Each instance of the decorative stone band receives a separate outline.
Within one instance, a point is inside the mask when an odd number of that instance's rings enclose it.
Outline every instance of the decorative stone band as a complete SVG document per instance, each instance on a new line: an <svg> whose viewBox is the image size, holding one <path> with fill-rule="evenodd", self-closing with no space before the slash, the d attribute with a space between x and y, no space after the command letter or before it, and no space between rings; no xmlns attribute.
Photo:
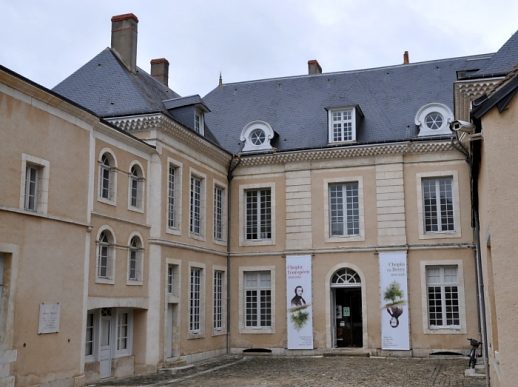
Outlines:
<svg viewBox="0 0 518 387"><path fill-rule="evenodd" d="M160 113L150 114L134 116L119 117L111 119L105 119L120 129L132 134L149 130L161 130L169 134L176 139L192 147L218 162L224 164L228 163L231 159L231 155L197 134L177 123L168 117Z"/></svg>
<svg viewBox="0 0 518 387"><path fill-rule="evenodd" d="M456 150L452 146L450 140L434 140L436 141L402 142L387 144L380 144L349 146L344 147L312 150L308 150L257 155L242 155L240 166L256 166L272 164L280 164L294 162L313 161L348 158L398 154L443 152Z"/></svg>

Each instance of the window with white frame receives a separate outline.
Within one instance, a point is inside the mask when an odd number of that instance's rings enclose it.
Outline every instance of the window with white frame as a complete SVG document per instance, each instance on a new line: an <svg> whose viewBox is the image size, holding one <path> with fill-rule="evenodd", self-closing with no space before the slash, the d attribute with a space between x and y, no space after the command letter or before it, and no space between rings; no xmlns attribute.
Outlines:
<svg viewBox="0 0 518 387"><path fill-rule="evenodd" d="M247 328L270 328L272 325L272 301L271 278L271 271L245 271L244 275L244 326Z"/></svg>
<svg viewBox="0 0 518 387"><path fill-rule="evenodd" d="M224 325L223 326L224 306L223 294L224 278L224 271L220 270L214 270L213 295L213 326L214 330L222 330Z"/></svg>
<svg viewBox="0 0 518 387"><path fill-rule="evenodd" d="M112 280L113 266L114 240L112 235L109 230L103 230L99 235L97 243L97 278L99 279Z"/></svg>
<svg viewBox="0 0 518 387"><path fill-rule="evenodd" d="M197 176L191 175L190 194L190 230L191 234L198 235L202 235L202 189L203 179Z"/></svg>
<svg viewBox="0 0 518 387"><path fill-rule="evenodd" d="M95 329L94 322L94 313L92 312L88 312L87 315L86 329L85 352L85 356L90 356L94 355L94 342L95 344L94 335L94 327Z"/></svg>
<svg viewBox="0 0 518 387"><path fill-rule="evenodd" d="M223 214L224 208L224 197L225 189L220 186L216 185L214 187L214 239L220 241L224 240L224 212Z"/></svg>
<svg viewBox="0 0 518 387"><path fill-rule="evenodd" d="M272 239L272 221L271 217L272 213L272 207L271 188L262 188L260 189L250 189L245 191L245 217L246 221L245 228L245 240L257 240Z"/></svg>
<svg viewBox="0 0 518 387"><path fill-rule="evenodd" d="M425 232L444 232L455 231L455 222L452 187L453 179L452 175L442 177L428 177L422 179L423 213L424 228Z"/></svg>
<svg viewBox="0 0 518 387"><path fill-rule="evenodd" d="M99 169L99 197L106 200L110 201L114 201L115 197L115 170L116 172L115 163L113 156L108 152L104 152L101 157Z"/></svg>
<svg viewBox="0 0 518 387"><path fill-rule="evenodd" d="M174 163L169 163L168 170L168 201L167 224L169 229L177 229L179 220L178 217L177 205L178 199L178 193L180 188L179 173L179 167L173 164Z"/></svg>
<svg viewBox="0 0 518 387"><path fill-rule="evenodd" d="M129 180L130 200L130 207L138 209L143 209L143 204L144 182L143 173L140 167L135 163L130 170Z"/></svg>
<svg viewBox="0 0 518 387"><path fill-rule="evenodd" d="M190 274L190 279L189 308L189 332L196 334L200 333L201 329L201 293L202 269L197 267L191 267Z"/></svg>
<svg viewBox="0 0 518 387"><path fill-rule="evenodd" d="M329 143L346 142L351 142L356 140L356 127L355 108L342 108L340 109L331 109L328 111L329 133Z"/></svg>
<svg viewBox="0 0 518 387"><path fill-rule="evenodd" d="M359 235L360 233L359 195L358 182L346 182L342 183L332 183L328 185L329 207L330 236L346 236Z"/></svg>
<svg viewBox="0 0 518 387"><path fill-rule="evenodd" d="M459 288L458 269L458 265L444 265L442 266L426 266L426 273L427 296L428 306L428 321L430 329L453 328L460 328L461 322Z"/></svg>
<svg viewBox="0 0 518 387"><path fill-rule="evenodd" d="M26 210L37 212L38 208L39 196L41 190L41 186L40 182L42 173L42 168L36 164L28 163L26 165L25 191L24 208Z"/></svg>
<svg viewBox="0 0 518 387"><path fill-rule="evenodd" d="M197 110L195 111L194 122L194 131L202 135L204 134L204 119L203 112L199 110Z"/></svg>
<svg viewBox="0 0 518 387"><path fill-rule="evenodd" d="M167 267L167 293L172 295L174 296L178 296L179 267L177 264L168 264Z"/></svg>
<svg viewBox="0 0 518 387"><path fill-rule="evenodd" d="M125 311L119 311L117 314L117 351L124 351L130 349L129 342L129 332L130 332L129 328L130 320L129 316L130 316L129 312Z"/></svg>
<svg viewBox="0 0 518 387"><path fill-rule="evenodd" d="M28 211L46 214L48 207L49 179L49 171L50 163L46 160L27 154L22 154L22 158L20 188L20 208Z"/></svg>
<svg viewBox="0 0 518 387"><path fill-rule="evenodd" d="M143 258L142 260L143 253L142 240L137 236L133 236L130 241L128 263L128 280L131 281L142 282L142 270Z"/></svg>

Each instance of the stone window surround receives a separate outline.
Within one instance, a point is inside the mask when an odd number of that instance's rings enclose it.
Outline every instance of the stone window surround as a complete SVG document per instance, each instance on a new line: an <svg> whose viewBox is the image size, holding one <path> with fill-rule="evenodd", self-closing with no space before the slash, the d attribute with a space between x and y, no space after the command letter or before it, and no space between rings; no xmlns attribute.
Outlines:
<svg viewBox="0 0 518 387"><path fill-rule="evenodd" d="M196 339L205 337L205 319L206 297L205 287L206 275L206 264L199 262L189 262L188 267L188 292L190 292L191 286L191 270L196 268L201 270L200 277L200 292L199 323L199 327L200 327L198 331L191 331L189 325L189 321L187 321L187 339ZM187 306L188 312L187 318L189 319L191 314L190 301L190 294L187 300L188 304Z"/></svg>
<svg viewBox="0 0 518 387"><path fill-rule="evenodd" d="M103 226L99 227L95 241L95 263L96 261L95 270L95 283L100 284L106 284L113 285L115 284L116 262L117 262L116 255L117 255L116 248L116 237L114 231L110 226L106 225L101 225ZM112 260L111 264L112 278L108 279L98 277L99 253L99 237L103 231L109 231L113 239L111 252L112 254L111 260Z"/></svg>
<svg viewBox="0 0 518 387"><path fill-rule="evenodd" d="M193 239L205 241L206 237L206 220L207 198L207 178L206 174L202 173L191 167L189 169L189 236ZM191 178L197 178L201 180L200 205L200 234L196 234L191 232L190 226L192 209L191 208Z"/></svg>
<svg viewBox="0 0 518 387"><path fill-rule="evenodd" d="M174 200L175 204L175 227L170 229L168 222L168 212L166 218L166 225L165 229L167 234L181 235L182 231L182 191L183 183L182 179L183 173L183 163L172 158L168 157L167 160L167 175L166 188L167 194L166 196L169 200L169 167L172 166L176 169L175 178L175 190L174 194L175 196ZM167 211L169 211L169 202L167 202Z"/></svg>
<svg viewBox="0 0 518 387"><path fill-rule="evenodd" d="M141 213L144 213L144 204L146 203L145 194L145 178L144 169L142 165L139 161L135 160L130 163L128 174L128 210ZM140 169L141 175L140 180L138 184L141 190L140 195L140 206L135 207L131 205L132 186L131 188L132 181L132 177L131 170L136 164Z"/></svg>
<svg viewBox="0 0 518 387"><path fill-rule="evenodd" d="M271 182L267 183L241 184L239 186L239 245L242 246L275 245L276 229L276 205L275 182ZM245 190L260 189L264 188L270 188L271 192L271 239L253 240L246 240L245 236L246 218Z"/></svg>
<svg viewBox="0 0 518 387"><path fill-rule="evenodd" d="M227 210L228 206L227 199L227 192L228 187L227 184L217 179L213 178L212 191L214 196L215 188L216 186L221 188L223 190L222 205L222 239L220 240L216 239L214 229L212 233L214 243L224 246L226 246L227 236L227 221L228 223L227 214L228 214ZM213 215L215 215L215 210L213 207ZM215 202L213 196L213 205ZM213 228L214 226L214 218L213 220Z"/></svg>
<svg viewBox="0 0 518 387"><path fill-rule="evenodd" d="M212 280L214 282L215 272L218 271L223 272L222 277L222 327L217 329L214 328L214 324L212 324L213 333L212 334L213 336L224 335L228 332L226 331L227 323L226 319L227 307L227 270L225 266L214 265L212 268ZM214 309L214 299L213 297L212 308L212 316L214 317L215 310ZM214 288L214 284L212 281L212 288ZM214 298L214 292L212 292L213 296Z"/></svg>
<svg viewBox="0 0 518 387"><path fill-rule="evenodd" d="M19 202L20 208L25 210L25 200L26 178L27 164L32 164L41 169L41 173L42 175L40 179L41 184L37 188L38 199L36 207L37 207L36 213L45 214L46 216L48 209L48 194L49 188L50 166L50 162L38 157L23 153L22 152L22 157L20 187L20 198Z"/></svg>
<svg viewBox="0 0 518 387"><path fill-rule="evenodd" d="M132 286L137 285L143 285L144 279L144 263L145 259L144 248L144 240L141 234L137 232L132 232L128 240L128 250L127 273L127 284ZM141 246L140 249L140 262L137 264L141 267L139 268L140 278L137 280L130 280L129 277L130 258L131 250L131 241L135 237L139 238Z"/></svg>
<svg viewBox="0 0 518 387"><path fill-rule="evenodd" d="M97 194L97 199L98 201L109 205L116 206L117 202L117 170L118 166L117 160L113 151L109 148L104 148L99 152L98 161L98 166L97 170L98 172L98 176L97 183L98 181ZM111 182L112 192L112 199L103 198L101 195L102 177L101 171L102 157L106 152L111 156L114 165L110 167L114 172L112 176L114 180Z"/></svg>

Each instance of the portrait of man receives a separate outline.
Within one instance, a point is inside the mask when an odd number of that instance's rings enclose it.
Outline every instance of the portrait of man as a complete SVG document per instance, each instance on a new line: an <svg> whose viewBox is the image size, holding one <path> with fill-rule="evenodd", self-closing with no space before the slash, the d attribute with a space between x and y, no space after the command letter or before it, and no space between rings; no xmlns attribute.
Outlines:
<svg viewBox="0 0 518 387"><path fill-rule="evenodd" d="M306 302L302 296L303 294L303 287L299 285L295 287L294 291L295 295L291 300L291 306L301 306L306 305Z"/></svg>

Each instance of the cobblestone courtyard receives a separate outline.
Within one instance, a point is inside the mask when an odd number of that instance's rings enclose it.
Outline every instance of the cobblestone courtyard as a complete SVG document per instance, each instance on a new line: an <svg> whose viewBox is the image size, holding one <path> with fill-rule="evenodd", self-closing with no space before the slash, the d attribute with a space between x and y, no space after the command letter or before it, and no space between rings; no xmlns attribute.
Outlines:
<svg viewBox="0 0 518 387"><path fill-rule="evenodd" d="M383 358L351 357L342 356L334 357L254 357L248 356L243 358L227 356L217 360L174 371L168 371L149 376L99 383L98 386L254 386L360 386L389 387L450 386L481 387L485 386L485 378L463 376L467 365L467 358L449 359Z"/></svg>

